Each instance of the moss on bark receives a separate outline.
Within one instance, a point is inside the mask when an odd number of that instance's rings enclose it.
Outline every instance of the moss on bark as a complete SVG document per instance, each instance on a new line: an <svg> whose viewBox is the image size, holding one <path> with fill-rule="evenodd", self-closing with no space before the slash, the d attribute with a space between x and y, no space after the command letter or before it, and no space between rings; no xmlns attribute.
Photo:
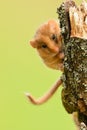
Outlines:
<svg viewBox="0 0 87 130"><path fill-rule="evenodd" d="M62 101L65 108L68 113L78 112L78 118L80 122L84 122L84 123L87 127L87 39L86 37L87 33L84 29L85 33L84 34L80 34L82 31L75 30L77 27L78 29L81 25L78 26L79 23L76 23L75 26L72 26L74 21L75 23L77 20L77 17L74 17L73 16L75 16L74 13L70 12L71 11L70 8L72 8L78 11L77 14L81 12L82 14L84 9L85 10L83 16L84 20L85 19L87 10L87 3L85 2L80 5L80 7L77 7L74 1L69 0L62 4L57 10L58 16L59 14L60 26L63 39L63 45L65 53L64 64L64 71L62 79L63 79L63 84L62 97ZM84 23L82 21L82 30ZM85 28L87 27L87 23L86 22ZM72 21L72 17L75 18ZM78 18L80 18L80 14L79 16ZM74 36L71 35L74 34ZM83 11L82 9L83 7ZM78 37L77 35L78 33Z"/></svg>

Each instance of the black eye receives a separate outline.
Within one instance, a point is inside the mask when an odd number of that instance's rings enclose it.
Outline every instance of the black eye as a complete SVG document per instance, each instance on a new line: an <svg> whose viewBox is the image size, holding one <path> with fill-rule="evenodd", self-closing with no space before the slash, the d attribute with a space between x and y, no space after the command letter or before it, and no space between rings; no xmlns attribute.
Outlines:
<svg viewBox="0 0 87 130"><path fill-rule="evenodd" d="M56 40L57 38L57 37L54 33L51 38L53 39L51 40Z"/></svg>
<svg viewBox="0 0 87 130"><path fill-rule="evenodd" d="M40 47L44 48L47 48L47 45L44 44Z"/></svg>

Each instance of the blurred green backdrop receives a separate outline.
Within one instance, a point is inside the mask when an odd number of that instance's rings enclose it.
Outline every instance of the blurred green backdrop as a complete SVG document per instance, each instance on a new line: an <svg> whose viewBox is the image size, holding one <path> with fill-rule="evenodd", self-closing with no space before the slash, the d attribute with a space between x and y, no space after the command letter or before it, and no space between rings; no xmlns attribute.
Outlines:
<svg viewBox="0 0 87 130"><path fill-rule="evenodd" d="M0 130L26 130L24 129L31 130L61 130L65 129L74 130L75 128L74 124L70 114L69 116L63 107L61 101L61 88L57 91L55 95L49 101L43 105L39 106L34 106L30 103L28 101L24 94L24 92L29 92L36 96L37 97L41 96L45 91L47 91L57 78L61 76L61 72L59 71L52 70L48 68L46 68L35 51L29 44L29 40L33 38L34 33L38 26L49 19L57 19L58 16L56 12L57 8L62 2L63 1L55 0L43 0L45 1L37 0L38 1L32 0L2 0L4 1L0 1ZM81 0L78 1L81 2Z"/></svg>

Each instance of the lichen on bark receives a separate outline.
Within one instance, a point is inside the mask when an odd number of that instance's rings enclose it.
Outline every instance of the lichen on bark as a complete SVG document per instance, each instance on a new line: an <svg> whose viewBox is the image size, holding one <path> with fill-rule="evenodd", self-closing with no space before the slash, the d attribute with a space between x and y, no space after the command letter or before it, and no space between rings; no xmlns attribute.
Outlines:
<svg viewBox="0 0 87 130"><path fill-rule="evenodd" d="M87 127L87 3L84 1L80 6L76 6L75 2L70 0L62 4L57 10L57 12L59 16L61 32L63 39L63 45L65 53L64 64L64 72L62 77L63 81L62 100L63 104L65 108L68 113L78 112L78 119L81 124L83 122ZM83 129L86 130L87 128Z"/></svg>

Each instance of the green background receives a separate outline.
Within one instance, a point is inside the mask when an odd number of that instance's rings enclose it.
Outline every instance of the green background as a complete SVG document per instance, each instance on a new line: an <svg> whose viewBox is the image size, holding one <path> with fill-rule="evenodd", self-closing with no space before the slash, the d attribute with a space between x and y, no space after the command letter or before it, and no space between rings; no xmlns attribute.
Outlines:
<svg viewBox="0 0 87 130"><path fill-rule="evenodd" d="M3 0L1 1L0 2L0 130L49 130L61 130L65 129L74 130L75 128L71 115L67 114L65 110L62 105L61 98L61 87L51 99L46 103L40 106L35 106L33 105L29 102L24 94L24 92L28 92L32 93L35 97L37 97L41 96L44 92L48 90L53 83L61 76L61 72L60 71L52 70L46 67L42 62L37 53L29 44L29 40L31 40L32 39L36 29L37 29L39 25L50 19L57 19L58 16L56 12L58 7L62 1L56 0L43 0L45 1L37 0ZM81 2L81 0L78 1Z"/></svg>

